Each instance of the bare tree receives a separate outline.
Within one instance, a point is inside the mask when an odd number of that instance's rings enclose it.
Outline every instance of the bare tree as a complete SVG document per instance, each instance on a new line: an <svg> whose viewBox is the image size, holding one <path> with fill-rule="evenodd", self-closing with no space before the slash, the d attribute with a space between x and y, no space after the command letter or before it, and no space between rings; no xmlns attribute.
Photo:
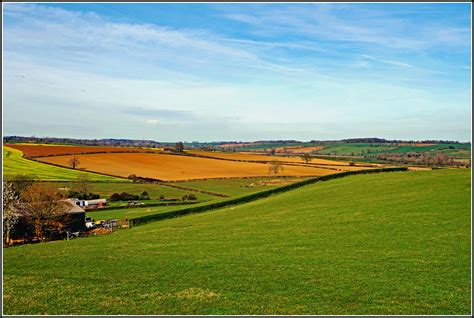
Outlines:
<svg viewBox="0 0 474 318"><path fill-rule="evenodd" d="M4 182L9 182L15 195L19 198L21 193L22 192L28 187L35 182L36 178L36 177L29 175L23 174L20 174L11 176L8 177L4 176Z"/></svg>
<svg viewBox="0 0 474 318"><path fill-rule="evenodd" d="M14 226L19 220L21 216L19 208L20 204L20 201L18 196L15 192L13 184L11 181L3 181L3 209L2 213L3 227L3 238L6 244L10 244L10 233Z"/></svg>
<svg viewBox="0 0 474 318"><path fill-rule="evenodd" d="M79 158L76 156L74 156L70 159L69 164L73 169L76 169L77 166L79 166L80 162Z"/></svg>
<svg viewBox="0 0 474 318"><path fill-rule="evenodd" d="M175 151L179 153L183 152L184 148L184 146L183 142L177 142L175 146Z"/></svg>
<svg viewBox="0 0 474 318"><path fill-rule="evenodd" d="M277 160L274 160L269 163L269 173L272 174L276 175L280 172L283 172L283 166L281 162Z"/></svg>
<svg viewBox="0 0 474 318"><path fill-rule="evenodd" d="M83 194L87 194L91 192L93 190L92 189L89 178L87 175L82 175L78 177L77 182L74 183L73 189L79 193Z"/></svg>
<svg viewBox="0 0 474 318"><path fill-rule="evenodd" d="M312 158L310 154L308 153L304 153L301 157L301 158L304 162L308 164L308 163L312 161Z"/></svg>
<svg viewBox="0 0 474 318"><path fill-rule="evenodd" d="M22 214L24 214L27 220L34 226L35 234L42 242L45 238L45 231L48 226L52 226L57 229L59 225L57 221L58 217L64 215L67 211L68 203L62 200L63 198L54 184L50 183L35 183L27 188L21 195L22 204L21 205Z"/></svg>
<svg viewBox="0 0 474 318"><path fill-rule="evenodd" d="M127 177L128 179L133 181L134 183L138 181L138 177L134 174L132 174Z"/></svg>

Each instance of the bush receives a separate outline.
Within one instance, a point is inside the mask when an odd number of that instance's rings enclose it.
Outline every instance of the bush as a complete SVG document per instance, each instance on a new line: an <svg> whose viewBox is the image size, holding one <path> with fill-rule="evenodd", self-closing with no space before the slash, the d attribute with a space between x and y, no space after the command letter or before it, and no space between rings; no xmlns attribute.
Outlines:
<svg viewBox="0 0 474 318"><path fill-rule="evenodd" d="M117 193L113 193L110 198L110 201L120 201L121 199L121 198L120 194Z"/></svg>
<svg viewBox="0 0 474 318"><path fill-rule="evenodd" d="M87 193L82 193L75 191L69 191L68 196L70 198L76 198L80 200L88 200L99 199L100 197L100 195L99 194Z"/></svg>
<svg viewBox="0 0 474 318"><path fill-rule="evenodd" d="M122 192L120 195L120 199L121 201L125 201L129 200L130 194L127 192Z"/></svg>
<svg viewBox="0 0 474 318"><path fill-rule="evenodd" d="M140 194L140 199L143 200L150 200L150 199L149 195L147 191L143 191L141 195Z"/></svg>
<svg viewBox="0 0 474 318"><path fill-rule="evenodd" d="M159 200L164 200L165 199L164 195L160 195L159 198Z"/></svg>

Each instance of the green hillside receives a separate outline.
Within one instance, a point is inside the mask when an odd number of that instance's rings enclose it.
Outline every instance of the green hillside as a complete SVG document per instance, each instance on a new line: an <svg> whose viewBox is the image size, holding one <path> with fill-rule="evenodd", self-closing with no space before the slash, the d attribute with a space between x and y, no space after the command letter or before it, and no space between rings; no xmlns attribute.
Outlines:
<svg viewBox="0 0 474 318"><path fill-rule="evenodd" d="M470 170L442 169L430 171L396 172L354 176L318 183L249 203L210 212L161 221L117 232L112 235L15 247L4 249L3 266L4 296L4 314L384 314L469 314L471 305L470 190Z"/></svg>
<svg viewBox="0 0 474 318"><path fill-rule="evenodd" d="M130 182L128 180L112 177L69 169L54 166L37 162L23 158L23 155L21 151L8 147L3 146L3 171L4 175L9 176L20 174L34 176L41 180L60 181L72 181L77 180L80 175L87 175L90 181L121 181Z"/></svg>

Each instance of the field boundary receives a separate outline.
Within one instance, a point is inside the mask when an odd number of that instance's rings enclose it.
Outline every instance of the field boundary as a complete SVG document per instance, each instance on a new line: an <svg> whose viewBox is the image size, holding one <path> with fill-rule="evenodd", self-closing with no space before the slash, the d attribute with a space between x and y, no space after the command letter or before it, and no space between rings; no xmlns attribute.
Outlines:
<svg viewBox="0 0 474 318"><path fill-rule="evenodd" d="M349 171L318 177L312 178L299 182L263 191L229 200L209 204L205 205L157 214L148 215L129 219L129 228L134 226L141 225L156 221L178 217L190 214L199 213L225 207L249 202L264 198L274 194L285 192L320 181L326 181L352 175L373 173L403 171L407 171L408 167L397 167L395 168L387 168L353 171Z"/></svg>
<svg viewBox="0 0 474 318"><path fill-rule="evenodd" d="M333 163L335 164L319 163L313 163L315 164L307 163L300 163L282 160L280 161L283 165L287 165L300 166L318 168L331 170L335 170L335 168L329 168L335 166L346 167L350 166L349 164L343 165L345 164L341 164ZM272 162L272 160L247 160L239 159L221 158L198 154L189 153L190 156L212 159L228 161L245 162L265 164ZM375 166L366 164L358 165L356 163L355 167L365 167L369 168ZM283 158L280 156L274 156L277 157ZM294 159L297 156L293 156ZM325 159L328 160L333 160L331 159Z"/></svg>
<svg viewBox="0 0 474 318"><path fill-rule="evenodd" d="M229 195L221 194L222 193L213 192L205 190L201 190L192 188L175 185L164 182L161 182L157 184L159 184L165 186L174 188L182 190L190 191L195 192L206 194L218 197L222 197L224 198L229 197Z"/></svg>
<svg viewBox="0 0 474 318"><path fill-rule="evenodd" d="M94 172L87 170L78 169L74 169L70 167L64 166L57 164L46 162L41 161L30 158L23 157L23 159L32 161L38 163L54 166L59 167L64 169L68 169L73 171L77 171L92 174L102 175L105 176L112 177L124 180L123 182L127 182L129 179L119 176L108 174L96 172ZM117 183L120 183L120 181L117 181ZM162 181L160 180L156 179L158 180L156 181Z"/></svg>
<svg viewBox="0 0 474 318"><path fill-rule="evenodd" d="M125 205L121 206L107 206L95 209L88 209L87 208L86 213L91 213L107 211L112 210L142 208L156 207L163 206L170 206L187 205L191 205L200 203L202 202L194 201L182 201L180 202L160 202L147 204L130 206Z"/></svg>

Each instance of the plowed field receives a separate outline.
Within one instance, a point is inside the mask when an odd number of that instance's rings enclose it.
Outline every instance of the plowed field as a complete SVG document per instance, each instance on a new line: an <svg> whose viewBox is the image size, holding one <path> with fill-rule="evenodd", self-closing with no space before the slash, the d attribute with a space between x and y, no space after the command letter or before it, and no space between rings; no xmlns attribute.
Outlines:
<svg viewBox="0 0 474 318"><path fill-rule="evenodd" d="M210 157L222 159L234 160L253 161L271 161L276 160L284 162L298 163L301 164L305 163L301 158L295 157L286 157L265 155L242 152L241 153L225 152L196 151L188 151L192 154ZM316 158L313 158L310 164L338 165L349 165L348 162L328 160Z"/></svg>
<svg viewBox="0 0 474 318"><path fill-rule="evenodd" d="M315 146L301 147L295 146L297 147L283 147L275 148L275 151L278 153L285 152L285 150L289 153L311 153L311 152L320 150L326 148L323 146Z"/></svg>
<svg viewBox="0 0 474 318"><path fill-rule="evenodd" d="M91 146L79 146L57 145L46 145L24 144L6 144L6 146L22 151L24 153L24 157L28 158L45 156L58 155L67 155L71 154L92 153L117 152L153 152L153 150L147 149L127 147L113 147Z"/></svg>
<svg viewBox="0 0 474 318"><path fill-rule="evenodd" d="M116 176L125 177L134 174L138 176L170 181L215 178L269 176L268 164L231 161L202 158L186 156L159 154L137 153L110 153L108 154L96 154L78 155L80 162L79 168L88 171L96 172ZM320 176L335 173L338 171L320 168L297 166L284 166L284 170L277 175L280 176ZM67 167L72 156L54 156L37 159L43 162L56 164Z"/></svg>

